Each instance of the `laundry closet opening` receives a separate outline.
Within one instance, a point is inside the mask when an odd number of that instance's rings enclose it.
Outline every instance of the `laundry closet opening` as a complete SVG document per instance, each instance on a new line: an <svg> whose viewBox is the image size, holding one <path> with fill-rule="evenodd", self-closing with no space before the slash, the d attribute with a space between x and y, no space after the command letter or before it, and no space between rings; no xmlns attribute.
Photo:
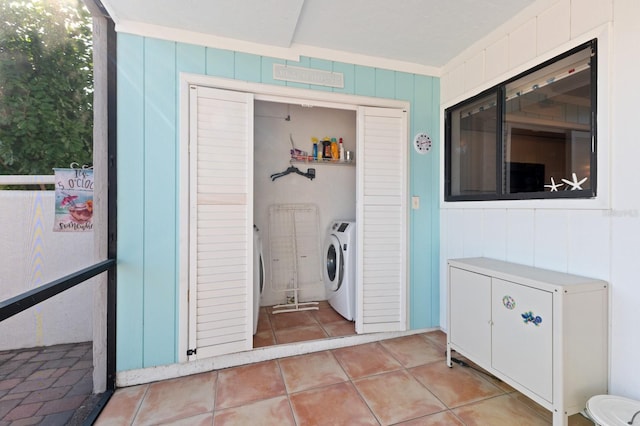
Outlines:
<svg viewBox="0 0 640 426"><path fill-rule="evenodd" d="M181 99L180 199L181 271L181 361L185 361L250 350L255 347L331 338L353 334L408 330L408 260L408 195L408 102L242 82L182 74ZM312 138L341 140L345 159L350 152L350 162L324 153L322 142L317 146L321 158L313 157ZM342 286L348 285L352 293L348 303L337 293L337 277L343 277ZM273 314L273 305L283 305L288 312ZM263 286L255 284L262 276ZM262 251L262 262L255 262Z"/></svg>
<svg viewBox="0 0 640 426"><path fill-rule="evenodd" d="M253 347L259 347L355 334L356 202L356 111L307 105L256 100L254 104L254 222L259 238L255 240L260 247L254 247L256 254L262 253L264 270L257 258L254 265L256 280L263 271L262 289L256 285L253 292L259 291L260 305L256 332L253 338ZM330 229L335 222L348 224L350 234L339 233L353 239L335 248L331 247L329 236L339 231ZM330 147L332 139L338 145L342 141L342 150ZM346 151L351 153L349 161L345 161ZM332 287L331 279L334 274L336 283ZM296 167L296 171L287 173L290 167Z"/></svg>

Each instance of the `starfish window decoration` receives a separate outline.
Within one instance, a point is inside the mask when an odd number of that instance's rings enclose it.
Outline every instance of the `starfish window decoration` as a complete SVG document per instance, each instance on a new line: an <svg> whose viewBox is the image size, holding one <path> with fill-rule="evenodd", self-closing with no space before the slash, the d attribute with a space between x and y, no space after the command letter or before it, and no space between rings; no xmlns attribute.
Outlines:
<svg viewBox="0 0 640 426"><path fill-rule="evenodd" d="M582 189L581 185L587 180L587 176L579 181L578 180L576 174L577 173L572 173L572 180L562 179L563 182L570 186L572 191L575 190L582 190Z"/></svg>
<svg viewBox="0 0 640 426"><path fill-rule="evenodd" d="M549 185L544 185L544 187L549 188L550 188L550 192L557 192L559 187L563 186L565 184L561 183L556 184L554 179L555 178L551 177L551 184Z"/></svg>

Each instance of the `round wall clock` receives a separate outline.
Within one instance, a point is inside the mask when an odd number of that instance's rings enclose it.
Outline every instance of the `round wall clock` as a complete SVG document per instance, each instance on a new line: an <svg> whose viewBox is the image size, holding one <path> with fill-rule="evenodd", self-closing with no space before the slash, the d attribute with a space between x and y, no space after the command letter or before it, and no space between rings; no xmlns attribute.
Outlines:
<svg viewBox="0 0 640 426"><path fill-rule="evenodd" d="M431 149L432 145L432 141L430 137L427 133L422 132L416 134L413 143L415 151L420 154L425 154Z"/></svg>

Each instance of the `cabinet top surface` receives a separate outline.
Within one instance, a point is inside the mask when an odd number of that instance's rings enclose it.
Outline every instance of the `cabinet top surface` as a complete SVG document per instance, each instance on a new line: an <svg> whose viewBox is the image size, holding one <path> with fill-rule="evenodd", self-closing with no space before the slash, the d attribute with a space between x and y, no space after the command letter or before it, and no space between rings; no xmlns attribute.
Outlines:
<svg viewBox="0 0 640 426"><path fill-rule="evenodd" d="M449 259L448 263L450 266L514 282L544 284L553 287L564 287L566 292L570 289L601 289L607 287L607 282L599 279L592 278L550 270L488 258L477 257L479 258Z"/></svg>

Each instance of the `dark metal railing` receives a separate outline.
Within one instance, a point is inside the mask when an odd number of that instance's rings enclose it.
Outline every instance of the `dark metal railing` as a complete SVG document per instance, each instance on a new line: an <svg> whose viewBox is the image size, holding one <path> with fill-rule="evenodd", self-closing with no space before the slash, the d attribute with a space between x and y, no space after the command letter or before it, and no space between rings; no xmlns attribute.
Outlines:
<svg viewBox="0 0 640 426"><path fill-rule="evenodd" d="M108 259L86 268L58 279L1 302L0 303L0 322L54 296L71 288L97 275L106 271L116 263L115 259Z"/></svg>
<svg viewBox="0 0 640 426"><path fill-rule="evenodd" d="M78 285L104 272L108 272L110 284L108 292L112 293L115 286L115 273L116 259L108 259L93 265L11 298L0 302L0 322L1 322L54 296ZM88 426L92 425L115 391L115 324L107 325L107 350L109 354L107 358L107 389L102 394L92 410L84 421L82 426ZM109 307L107 315L107 322L115 322L114 307ZM110 293L108 297L115 297Z"/></svg>

